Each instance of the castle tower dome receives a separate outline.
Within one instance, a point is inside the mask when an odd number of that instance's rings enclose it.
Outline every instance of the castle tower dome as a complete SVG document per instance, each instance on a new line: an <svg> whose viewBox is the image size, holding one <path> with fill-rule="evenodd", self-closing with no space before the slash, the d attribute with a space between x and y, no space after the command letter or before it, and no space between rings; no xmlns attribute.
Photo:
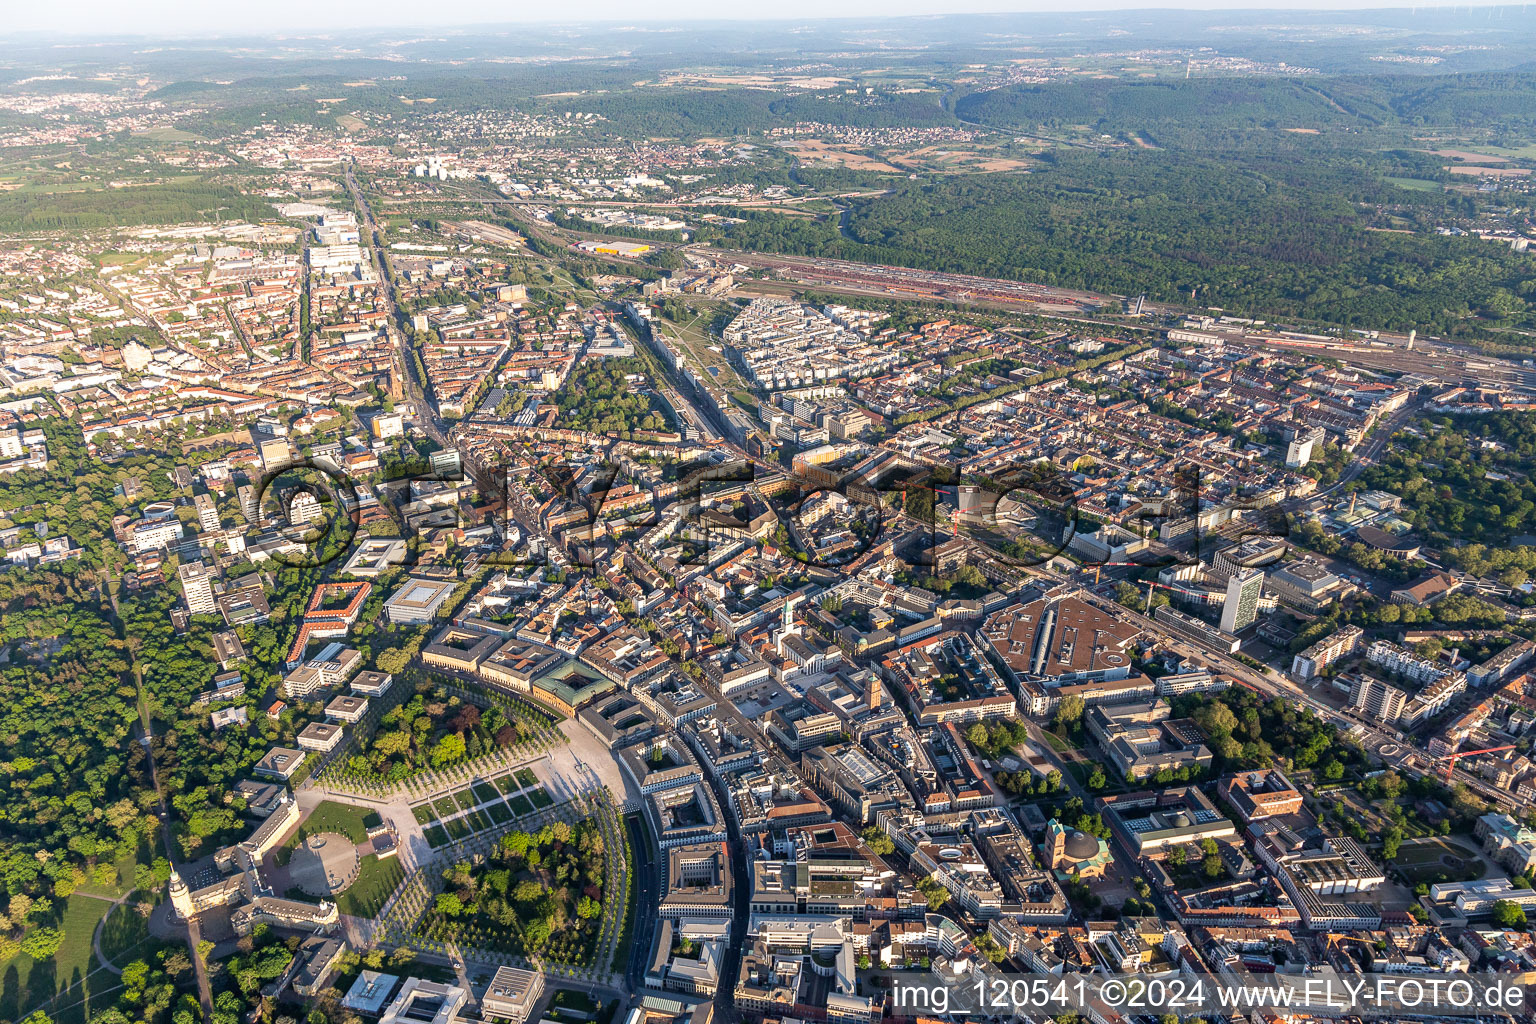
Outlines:
<svg viewBox="0 0 1536 1024"><path fill-rule="evenodd" d="M195 916L194 906L191 893L179 872L173 868L170 877L168 885L168 894L171 901L175 917L184 921L189 920Z"/></svg>

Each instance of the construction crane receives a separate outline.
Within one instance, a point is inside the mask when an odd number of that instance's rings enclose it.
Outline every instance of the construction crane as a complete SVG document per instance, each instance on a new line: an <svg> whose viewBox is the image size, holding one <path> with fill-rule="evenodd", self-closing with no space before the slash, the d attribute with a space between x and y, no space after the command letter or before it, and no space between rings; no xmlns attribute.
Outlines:
<svg viewBox="0 0 1536 1024"><path fill-rule="evenodd" d="M1096 564L1095 571L1094 587L1099 585L1103 567L1131 566L1142 568L1146 568L1142 563L1132 562L1102 562Z"/></svg>
<svg viewBox="0 0 1536 1024"><path fill-rule="evenodd" d="M1205 599L1207 595L1199 591L1175 585L1148 580L1144 582L1147 589L1146 607L1144 614L1151 615L1151 601L1154 589L1161 589L1194 598Z"/></svg>
<svg viewBox="0 0 1536 1024"><path fill-rule="evenodd" d="M1448 782L1452 778L1456 761L1460 758L1482 754L1505 751L1516 749L1514 745L1505 745L1496 747L1465 751L1459 751L1445 756L1446 766L1445 778Z"/></svg>

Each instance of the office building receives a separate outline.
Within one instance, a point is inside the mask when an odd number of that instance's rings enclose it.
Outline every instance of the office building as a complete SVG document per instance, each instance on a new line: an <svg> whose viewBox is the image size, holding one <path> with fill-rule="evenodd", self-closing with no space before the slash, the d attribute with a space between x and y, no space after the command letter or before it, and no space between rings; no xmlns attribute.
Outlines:
<svg viewBox="0 0 1536 1024"><path fill-rule="evenodd" d="M1237 638L1209 623L1181 611L1170 605L1163 605L1154 610L1153 617L1158 623L1174 634L1191 640L1197 643L1230 653L1235 653L1241 644Z"/></svg>
<svg viewBox="0 0 1536 1024"><path fill-rule="evenodd" d="M1264 573L1255 567L1237 571L1228 581L1226 595L1222 608L1221 629L1228 633L1237 633L1256 620L1260 595L1264 582Z"/></svg>
<svg viewBox="0 0 1536 1024"><path fill-rule="evenodd" d="M1351 590L1338 576L1314 560L1297 559L1270 570L1266 584L1282 601L1309 613L1317 613L1330 603L1341 598Z"/></svg>
<svg viewBox="0 0 1536 1024"><path fill-rule="evenodd" d="M292 462L292 451L288 440L284 438L272 438L260 442L259 452L263 468L268 471L285 467Z"/></svg>
<svg viewBox="0 0 1536 1024"><path fill-rule="evenodd" d="M455 581L442 581L408 577L399 589L385 602L384 610L391 624L418 624L432 621L443 604L451 595L456 585Z"/></svg>
<svg viewBox="0 0 1536 1024"><path fill-rule="evenodd" d="M490 984L481 998L480 1005L482 1015L491 1019L521 1024L529 1019L543 992L544 980L542 972L503 966L498 968Z"/></svg>

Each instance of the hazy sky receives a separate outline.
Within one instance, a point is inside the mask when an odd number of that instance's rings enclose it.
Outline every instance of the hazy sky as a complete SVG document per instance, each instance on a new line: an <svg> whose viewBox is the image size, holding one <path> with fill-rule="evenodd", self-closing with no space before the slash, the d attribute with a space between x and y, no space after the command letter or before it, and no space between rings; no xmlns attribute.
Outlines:
<svg viewBox="0 0 1536 1024"><path fill-rule="evenodd" d="M1074 11L1140 8L1227 9L1357 9L1365 7L1451 6L1405 0L1086 0L777 0L773 3L721 3L716 0L673 0L655 5L626 0L565 0L555 3L520 0L450 0L446 3L425 3L419 0L261 0L250 3L223 3L213 0L9 0L1 5L7 32L41 31L85 35L127 33L193 35L216 33L302 34L360 26L435 26L441 28L470 24L579 21L675 21L691 19L852 17L971 13Z"/></svg>

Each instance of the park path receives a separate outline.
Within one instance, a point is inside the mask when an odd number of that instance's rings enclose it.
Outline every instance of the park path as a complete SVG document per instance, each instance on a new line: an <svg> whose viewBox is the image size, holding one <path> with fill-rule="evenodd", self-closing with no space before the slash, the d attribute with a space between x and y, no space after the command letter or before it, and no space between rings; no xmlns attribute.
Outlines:
<svg viewBox="0 0 1536 1024"><path fill-rule="evenodd" d="M110 917L115 909L125 904L131 892L122 895L112 901L108 909L97 922L93 931L92 946L94 954L103 967L116 976L121 976L123 970L105 956L101 944L101 937L106 922Z"/></svg>

